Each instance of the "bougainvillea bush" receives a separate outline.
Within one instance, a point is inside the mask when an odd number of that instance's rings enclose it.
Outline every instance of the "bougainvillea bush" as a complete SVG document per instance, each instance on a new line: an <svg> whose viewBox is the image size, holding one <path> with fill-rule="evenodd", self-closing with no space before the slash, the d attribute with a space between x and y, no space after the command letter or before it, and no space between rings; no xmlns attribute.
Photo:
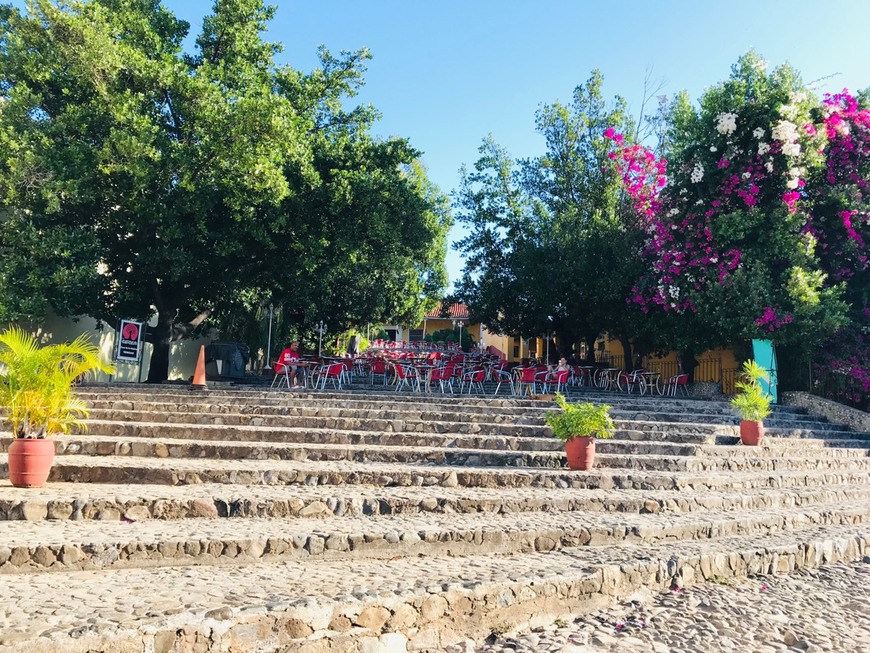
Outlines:
<svg viewBox="0 0 870 653"><path fill-rule="evenodd" d="M779 345L809 351L861 314L868 302L868 180L870 173L870 115L847 91L821 98L803 86L796 71L786 65L769 72L760 57L751 52L737 61L728 80L706 91L695 108L684 94L673 102L666 159L627 141L613 129L604 134L614 144L610 156L619 166L626 189L643 221L646 237L644 252L648 270L626 300L648 315L684 316L684 322L726 347L753 338L769 338ZM858 379L863 374L861 364L853 362L849 374Z"/></svg>
<svg viewBox="0 0 870 653"><path fill-rule="evenodd" d="M725 347L761 337L796 351L810 352L850 322L854 333L863 338L870 286L867 244L870 239L870 212L867 195L870 176L870 112L847 91L821 97L803 86L796 71L786 64L770 72L759 56L749 52L734 65L730 79L706 91L695 108L684 94L676 98L671 110L666 159L610 130L604 134L614 144L610 155L622 172L623 184L644 224L646 270L627 300L650 317L665 315ZM849 387L865 394L851 403L866 402L866 364L853 350L830 347L824 368L852 378Z"/></svg>

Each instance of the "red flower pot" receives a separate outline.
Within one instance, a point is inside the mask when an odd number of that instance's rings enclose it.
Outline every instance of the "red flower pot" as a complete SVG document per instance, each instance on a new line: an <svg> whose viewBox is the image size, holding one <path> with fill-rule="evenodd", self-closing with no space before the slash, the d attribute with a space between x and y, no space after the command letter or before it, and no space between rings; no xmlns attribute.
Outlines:
<svg viewBox="0 0 870 653"><path fill-rule="evenodd" d="M588 470L592 469L594 463L595 449L595 438L588 436L578 436L566 441L565 445L568 467L572 470Z"/></svg>
<svg viewBox="0 0 870 653"><path fill-rule="evenodd" d="M46 482L52 465L55 451L54 441L50 439L25 439L17 438L11 443L8 450L8 461L9 477L12 484L17 487L40 487Z"/></svg>
<svg viewBox="0 0 870 653"><path fill-rule="evenodd" d="M756 446L760 444L764 435L764 428L761 421L754 421L742 420L740 426L740 435L742 444L750 446Z"/></svg>

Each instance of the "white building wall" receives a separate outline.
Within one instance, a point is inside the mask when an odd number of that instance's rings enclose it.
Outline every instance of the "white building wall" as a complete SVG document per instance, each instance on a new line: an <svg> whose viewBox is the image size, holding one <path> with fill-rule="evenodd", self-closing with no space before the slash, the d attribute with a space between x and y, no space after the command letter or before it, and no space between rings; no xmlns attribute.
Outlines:
<svg viewBox="0 0 870 653"><path fill-rule="evenodd" d="M116 341L116 329L104 322L102 331L97 329L97 321L85 315L75 319L61 318L50 314L39 327L29 329L46 344L51 344L71 341L83 333L89 333L92 342L98 344L103 362L113 362L113 354ZM208 344L213 338L202 338L194 340L184 340L172 344L170 351L169 380L188 380L193 376L199 352L200 346ZM146 380L148 374L153 345L144 342L141 369L139 364L114 360L115 374L111 376L98 372L94 380L101 382L133 383ZM157 323L155 318L151 323Z"/></svg>

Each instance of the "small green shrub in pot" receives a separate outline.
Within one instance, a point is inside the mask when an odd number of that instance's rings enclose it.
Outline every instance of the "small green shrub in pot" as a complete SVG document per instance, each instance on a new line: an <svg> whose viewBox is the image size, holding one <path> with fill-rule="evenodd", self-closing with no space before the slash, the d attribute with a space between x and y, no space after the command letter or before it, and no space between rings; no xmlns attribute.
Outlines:
<svg viewBox="0 0 870 653"><path fill-rule="evenodd" d="M742 420L748 421L759 422L771 414L771 399L764 391L759 381L767 376L766 371L753 360L747 360L743 366L743 379L735 383L738 393L731 401L731 405L738 411Z"/></svg>
<svg viewBox="0 0 870 653"><path fill-rule="evenodd" d="M751 446L760 444L764 435L764 428L762 422L771 412L771 399L762 388L760 380L767 377L767 372L753 360L747 360L743 366L743 378L735 384L738 391L737 395L731 400L731 404L738 412L741 418L740 431L740 436L742 444Z"/></svg>
<svg viewBox="0 0 870 653"><path fill-rule="evenodd" d="M610 414L611 406L604 404L598 405L586 402L570 404L561 393L557 393L554 399L563 412L554 412L546 415L546 424L551 427L554 436L564 441L568 441L576 437L583 436L606 439L614 437L614 424Z"/></svg>
<svg viewBox="0 0 870 653"><path fill-rule="evenodd" d="M9 444L7 457L9 478L13 485L21 487L38 487L46 482L54 457L54 445L50 437L57 434L69 433L73 427L83 428L88 409L85 403L75 395L73 387L76 380L92 371L99 370L112 373L112 365L101 362L99 348L91 344L84 335L69 343L40 346L34 338L17 327L12 327L0 334L0 407L5 411L3 416L11 429L13 441Z"/></svg>

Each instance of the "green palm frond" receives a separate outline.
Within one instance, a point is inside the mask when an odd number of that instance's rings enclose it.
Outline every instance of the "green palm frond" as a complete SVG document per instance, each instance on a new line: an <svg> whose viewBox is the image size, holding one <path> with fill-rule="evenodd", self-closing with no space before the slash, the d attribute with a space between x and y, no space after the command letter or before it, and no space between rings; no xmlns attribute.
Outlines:
<svg viewBox="0 0 870 653"><path fill-rule="evenodd" d="M7 419L15 437L44 437L57 433L69 433L72 427L84 428L83 420L88 414L86 405L73 394L73 384L81 376L97 370L112 374L113 368L99 359L99 348L90 343L86 335L81 335L72 342L39 347L37 340L17 327L11 327L0 335L0 404L8 409Z"/></svg>

